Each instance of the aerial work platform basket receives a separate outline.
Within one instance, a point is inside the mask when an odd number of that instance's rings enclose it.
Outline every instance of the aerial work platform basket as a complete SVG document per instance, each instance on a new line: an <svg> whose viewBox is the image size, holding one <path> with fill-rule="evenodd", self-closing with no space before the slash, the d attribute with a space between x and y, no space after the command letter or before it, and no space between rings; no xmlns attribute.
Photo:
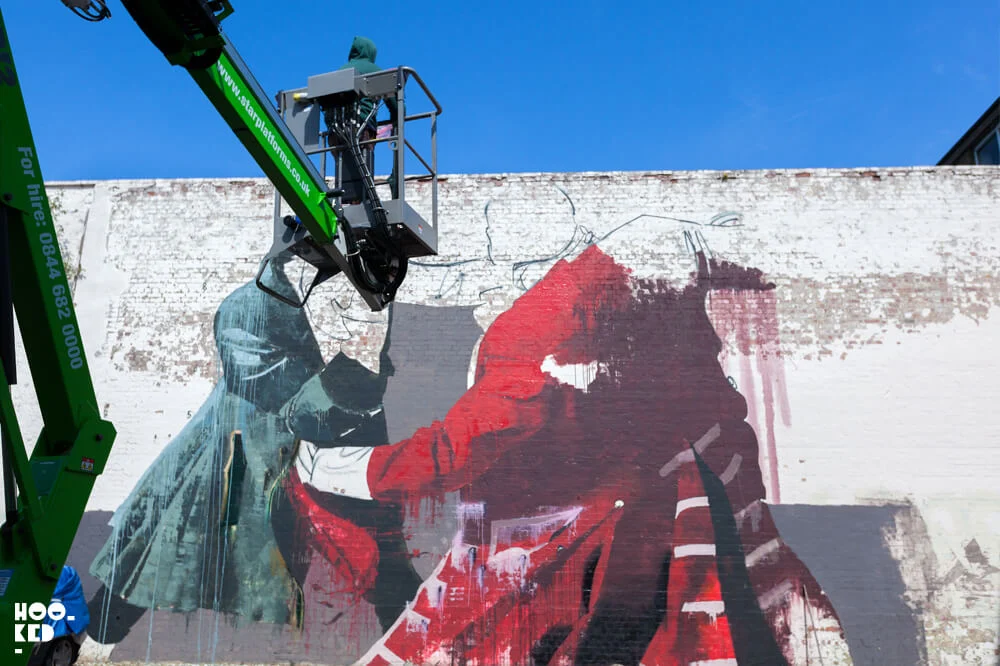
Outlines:
<svg viewBox="0 0 1000 666"><path fill-rule="evenodd" d="M399 67L362 75L349 68L309 77L306 87L281 91L276 96L278 112L293 137L310 157L318 157L321 176L331 184L332 203L347 222L344 230L362 239L375 235L399 250L404 259L393 262L391 282L399 284L405 274L407 259L437 254L438 216L437 119L443 109L417 72L410 67ZM316 276L300 300L276 292L263 283L258 274L258 285L267 292L300 308L315 286L337 272L333 265L328 272L322 268L322 257L311 244L308 233L295 217L284 214L280 193L276 192L274 210L275 241L265 261L288 251L318 268ZM406 199L408 182L430 182L429 219L415 210ZM391 176L379 179L375 175L375 147L386 143L392 151ZM414 122L429 126L429 155L422 155L408 137ZM430 111L408 114L407 105L410 92L419 92L430 104ZM377 121L378 111L394 103L397 110L393 119ZM420 163L414 173L407 171L407 163Z"/></svg>

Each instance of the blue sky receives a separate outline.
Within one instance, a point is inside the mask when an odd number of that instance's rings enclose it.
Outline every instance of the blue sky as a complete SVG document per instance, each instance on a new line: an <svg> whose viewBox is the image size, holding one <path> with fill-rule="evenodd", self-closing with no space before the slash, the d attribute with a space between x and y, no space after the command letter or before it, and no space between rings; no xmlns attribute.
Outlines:
<svg viewBox="0 0 1000 666"><path fill-rule="evenodd" d="M889 166L935 163L1000 93L1000 1L955 1L697 2L509 1L501 13L494 4L467 1L342 3L313 0L232 0L236 12L223 26L267 93L303 85L309 75L340 67L355 33L376 41L381 65L407 64L422 74L446 108L440 122L440 169L446 173L668 169L672 170ZM115 0L112 20L92 25L75 17L57 0L19 0L2 4L46 179L258 176L260 171L184 70L169 66Z"/></svg>

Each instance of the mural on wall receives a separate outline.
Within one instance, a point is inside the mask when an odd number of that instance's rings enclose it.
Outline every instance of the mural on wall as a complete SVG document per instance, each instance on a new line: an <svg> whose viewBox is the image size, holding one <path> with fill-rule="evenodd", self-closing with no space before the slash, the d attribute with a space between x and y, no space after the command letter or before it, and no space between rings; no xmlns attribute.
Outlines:
<svg viewBox="0 0 1000 666"><path fill-rule="evenodd" d="M773 420L783 404L774 289L760 271L715 259L698 234L685 234L691 253L692 276L685 286L634 277L590 236L575 241L484 333L467 307L392 306L375 371L341 352L326 362L305 311L292 309L247 284L222 301L214 328L222 375L212 395L145 473L112 519L112 534L94 559L90 571L104 586L93 599L103 608L92 634L100 642L116 643L132 632L144 608L185 614L211 610L231 625L292 627L313 661L323 663L710 664L850 663L849 651L837 612L809 570L783 541L765 499L778 497ZM757 427L737 382L722 369L727 340L755 361L764 391L766 428ZM288 266L273 263L271 280L292 287ZM519 280L531 261L514 267Z"/></svg>

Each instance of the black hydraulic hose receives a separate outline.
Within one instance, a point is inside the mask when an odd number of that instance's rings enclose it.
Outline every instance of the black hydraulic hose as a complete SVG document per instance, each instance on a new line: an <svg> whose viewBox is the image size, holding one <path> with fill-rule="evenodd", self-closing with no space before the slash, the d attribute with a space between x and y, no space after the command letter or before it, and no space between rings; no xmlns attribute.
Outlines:
<svg viewBox="0 0 1000 666"><path fill-rule="evenodd" d="M191 70L204 69L218 60L223 48L218 41L220 34L219 19L227 4L202 0L173 0L169 2L155 3L138 0L122 0L122 4L145 35L168 59ZM196 52L190 51L193 44L204 45ZM187 57L180 58L181 53Z"/></svg>
<svg viewBox="0 0 1000 666"><path fill-rule="evenodd" d="M332 119L328 116L328 127L347 147L351 157L361 174L366 197L371 204L374 220L367 240L372 243L374 251L382 255L381 260L390 271L393 260L397 263L395 277L391 279L372 274L376 269L365 265L356 236L346 219L340 220L345 229L345 240L348 250L347 257L352 267L366 286L374 292L393 298L406 273L408 261L391 237L387 216L364 160L357 135L346 129L343 113L346 109L340 108L340 118Z"/></svg>
<svg viewBox="0 0 1000 666"><path fill-rule="evenodd" d="M369 291L381 294L386 292L387 286L376 280L369 273L365 266L360 254L360 249L352 228L346 218L342 218L339 223L344 233L345 242L348 250L346 256L353 271L361 280Z"/></svg>
<svg viewBox="0 0 1000 666"><path fill-rule="evenodd" d="M356 135L351 134L348 144L355 162L360 166L364 166L364 187L369 200L371 201L376 224L373 229L377 228L382 233L381 244L388 246L387 250L393 257L403 257L402 253L391 238L387 216L385 209L382 205L381 200L375 188L372 174L368 173L361 152L360 144Z"/></svg>
<svg viewBox="0 0 1000 666"><path fill-rule="evenodd" d="M64 3L79 17L91 22L98 22L111 17L111 13L103 0L91 0L86 6L80 3L64 1Z"/></svg>

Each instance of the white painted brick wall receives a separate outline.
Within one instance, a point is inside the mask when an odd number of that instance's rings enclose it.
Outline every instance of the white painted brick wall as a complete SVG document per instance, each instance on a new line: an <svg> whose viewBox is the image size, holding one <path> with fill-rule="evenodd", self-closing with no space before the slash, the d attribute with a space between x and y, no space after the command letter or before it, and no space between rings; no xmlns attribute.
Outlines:
<svg viewBox="0 0 1000 666"><path fill-rule="evenodd" d="M1000 294L1000 170L990 167L799 171L451 175L440 187L441 254L432 263L466 262L450 267L413 267L398 300L435 305L480 303L476 316L484 327L550 266L552 261L528 267L522 284L515 279L514 262L558 256L572 243L592 239L641 276L668 276L684 281L693 267L682 233L699 230L715 255L761 269L776 283L791 421L775 429L782 503L841 504L911 502L924 517L933 549L935 583L963 559L963 546L974 537L995 566L1000 558L1000 384L1000 327L995 310ZM211 320L222 297L252 277L271 240L272 188L264 181L239 179L55 183L49 187L67 266L83 267L74 294L99 399L119 433L116 449L88 507L92 510L115 510L143 471L204 400L217 378ZM996 586L977 599L917 590L933 586L910 560L904 541L898 548L914 598L923 598L930 663L963 663L981 653L989 658L1000 618ZM354 321L346 325L339 305L352 301L345 284L334 279L315 294L310 313L328 357L340 349L370 365L376 364L384 315L348 307ZM25 433L38 432L38 416L24 383L15 391ZM408 193L423 214L429 210L429 187L412 184ZM955 639L954 632L976 630L980 638Z"/></svg>

